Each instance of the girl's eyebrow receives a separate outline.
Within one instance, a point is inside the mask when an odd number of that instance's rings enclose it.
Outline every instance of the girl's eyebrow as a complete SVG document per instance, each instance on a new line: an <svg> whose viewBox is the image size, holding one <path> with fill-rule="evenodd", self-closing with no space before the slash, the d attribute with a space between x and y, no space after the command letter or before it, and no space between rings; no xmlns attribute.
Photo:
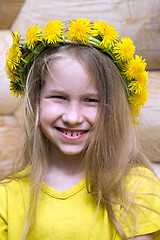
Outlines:
<svg viewBox="0 0 160 240"><path fill-rule="evenodd" d="M97 93L88 92L86 93L85 93L81 96L85 96L84 97L86 96L89 97L98 98L99 96L99 94Z"/></svg>
<svg viewBox="0 0 160 240"><path fill-rule="evenodd" d="M66 92L62 90L49 89L48 88L47 93L51 93L54 94L52 93L57 94L68 94Z"/></svg>
<svg viewBox="0 0 160 240"><path fill-rule="evenodd" d="M52 94L63 95L68 95L68 93L64 90L61 89L57 90L59 89L50 88L46 90L45 93L45 94L49 95L51 94L54 95Z"/></svg>
<svg viewBox="0 0 160 240"><path fill-rule="evenodd" d="M63 90L52 89L48 89L47 92L49 94L60 94L69 95L69 93L67 91ZM85 97L85 96L89 97L87 96L92 97L98 97L99 96L98 92L92 91L87 91L85 92L81 95Z"/></svg>

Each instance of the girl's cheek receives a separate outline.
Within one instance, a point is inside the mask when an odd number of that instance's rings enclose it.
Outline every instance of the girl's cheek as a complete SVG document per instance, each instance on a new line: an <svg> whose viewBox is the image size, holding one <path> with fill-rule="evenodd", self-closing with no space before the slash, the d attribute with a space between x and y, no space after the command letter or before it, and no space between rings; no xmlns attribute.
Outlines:
<svg viewBox="0 0 160 240"><path fill-rule="evenodd" d="M52 112L57 111L62 111L64 107L62 104L60 104L53 102L46 102L42 105L41 109L42 107L42 110L47 112L48 111L52 111L50 112L54 111Z"/></svg>
<svg viewBox="0 0 160 240"><path fill-rule="evenodd" d="M86 112L85 116L88 120L89 119L92 124L95 124L97 120L98 116L98 107L93 107L95 108L86 109L85 114Z"/></svg>

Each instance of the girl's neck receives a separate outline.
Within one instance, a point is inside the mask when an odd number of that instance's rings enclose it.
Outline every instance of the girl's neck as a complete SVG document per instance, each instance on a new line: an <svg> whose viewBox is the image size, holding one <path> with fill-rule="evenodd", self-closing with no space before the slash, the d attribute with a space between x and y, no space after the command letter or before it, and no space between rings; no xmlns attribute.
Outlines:
<svg viewBox="0 0 160 240"><path fill-rule="evenodd" d="M55 147L52 148L51 147L47 154L47 173L45 178L45 182L51 187L55 189L60 191L64 191L70 188L76 184L84 178L84 160L81 154L77 155L66 155L61 152Z"/></svg>

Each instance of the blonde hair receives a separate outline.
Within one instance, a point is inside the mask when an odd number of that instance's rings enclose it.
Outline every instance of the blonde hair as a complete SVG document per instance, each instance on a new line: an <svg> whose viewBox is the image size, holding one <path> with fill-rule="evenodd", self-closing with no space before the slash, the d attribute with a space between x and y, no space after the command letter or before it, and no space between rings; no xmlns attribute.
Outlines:
<svg viewBox="0 0 160 240"><path fill-rule="evenodd" d="M125 83L118 69L109 56L100 52L96 49L90 46L86 46L74 44L70 44L47 50L36 59L32 65L27 78L25 93L26 124L25 125L25 140L21 156L19 157L20 161L16 163L14 170L14 174L30 166L31 170L29 176L32 182L31 191L31 200L25 226L23 240L30 232L34 225L36 213L36 205L38 198L46 172L45 151L48 141L43 134L39 126L39 112L40 92L43 85L45 84L44 79L46 72L49 71L49 64L59 58L63 58L64 53L71 54L79 60L87 70L90 75L95 79L100 97L100 109L97 121L89 138L87 146L83 153L85 157L85 167L86 181L88 192L91 192L96 201L103 204L106 208L122 239L127 239L126 235L117 220L113 208L113 203L118 203L126 209L130 205L132 200L128 198L124 190L123 181L130 168L137 165L142 165L150 168L149 162L139 150L137 146L137 140L131 117L131 110L127 100L128 93Z"/></svg>

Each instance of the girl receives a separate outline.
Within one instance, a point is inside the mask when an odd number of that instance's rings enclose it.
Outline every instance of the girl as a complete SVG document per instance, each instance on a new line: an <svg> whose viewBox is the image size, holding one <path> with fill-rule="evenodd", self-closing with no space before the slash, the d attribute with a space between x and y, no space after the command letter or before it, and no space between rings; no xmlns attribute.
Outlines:
<svg viewBox="0 0 160 240"><path fill-rule="evenodd" d="M72 239L93 240L98 239L117 240L124 239L147 240L160 239L160 199L158 195L160 191L160 185L158 180L152 172L149 162L140 151L137 143L134 126L137 115L146 100L146 80L145 61L138 56L133 57L135 48L130 38L123 38L118 43L118 35L113 26L99 21L92 24L89 20L79 18L71 22L67 31L63 30L64 24L59 21L52 21L47 24L43 32L36 25L29 28L26 35L26 43L21 43L19 33L12 33L13 43L7 54L7 73L11 81L10 89L13 95L24 95L25 109L25 141L19 161L15 163L13 171L0 184L0 239L16 240L21 239L68 240Z"/></svg>

